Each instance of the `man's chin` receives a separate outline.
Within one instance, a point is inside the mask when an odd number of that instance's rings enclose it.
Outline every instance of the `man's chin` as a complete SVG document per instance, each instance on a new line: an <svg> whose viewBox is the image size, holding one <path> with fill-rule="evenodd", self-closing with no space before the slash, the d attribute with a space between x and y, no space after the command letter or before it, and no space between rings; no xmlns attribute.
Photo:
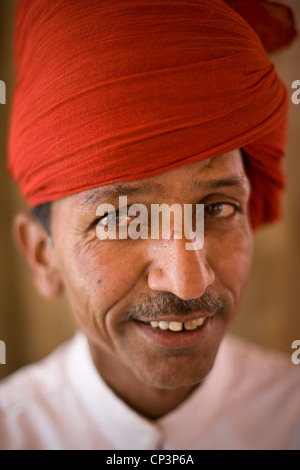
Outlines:
<svg viewBox="0 0 300 470"><path fill-rule="evenodd" d="M153 362L151 366L143 367L137 367L137 363L133 371L140 381L151 388L168 389L173 389L185 387L193 387L201 383L212 370L219 347L219 343L213 345L204 351L196 351L193 353L164 358L164 360Z"/></svg>
<svg viewBox="0 0 300 470"><path fill-rule="evenodd" d="M143 382L146 385L152 388L168 390L173 390L183 388L189 388L194 387L200 384L210 372L213 368L214 362L212 362L210 366L205 368L197 371L188 371L184 374L181 373L179 374L171 370L165 372L161 374L155 374L155 376L139 377Z"/></svg>

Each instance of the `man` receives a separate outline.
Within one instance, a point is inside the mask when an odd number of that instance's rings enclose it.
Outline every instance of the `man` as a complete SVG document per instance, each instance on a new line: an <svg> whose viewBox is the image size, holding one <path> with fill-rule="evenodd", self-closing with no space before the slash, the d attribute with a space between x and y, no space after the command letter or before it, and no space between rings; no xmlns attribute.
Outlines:
<svg viewBox="0 0 300 470"><path fill-rule="evenodd" d="M253 228L278 217L283 178L280 167L284 146L288 97L259 39L246 21L223 1L123 1L20 0L16 21L16 57L18 78L11 122L9 168L34 211L16 216L15 234L42 295L52 298L65 291L80 333L40 364L31 366L3 382L0 389L0 447L4 449L294 449L300 446L299 372L280 354L267 352L249 343L224 334L237 313L251 264ZM150 210L154 204L192 206L194 226L197 204L204 205L204 246L200 249L186 250L187 233L179 237L172 217L170 237L134 238L120 236L136 218L128 211L114 213L117 236L100 241L96 231L100 224L108 226L109 215L98 210L105 203L117 208L120 196L126 196L128 205L141 204ZM262 2L256 2L267 22L274 18ZM294 33L287 15L286 28ZM288 10L277 6L282 17ZM246 14L245 1L240 12Z"/></svg>

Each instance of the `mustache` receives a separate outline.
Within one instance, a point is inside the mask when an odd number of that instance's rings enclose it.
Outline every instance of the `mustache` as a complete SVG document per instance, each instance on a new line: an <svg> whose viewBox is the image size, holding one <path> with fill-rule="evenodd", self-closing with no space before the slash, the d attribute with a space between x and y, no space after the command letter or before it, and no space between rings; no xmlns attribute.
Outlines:
<svg viewBox="0 0 300 470"><path fill-rule="evenodd" d="M226 302L215 295L207 291L199 298L184 300L178 297L174 294L170 292L161 291L154 296L149 297L139 304L130 306L123 314L125 320L145 320L149 319L154 320L162 317L162 314L167 315L178 315L193 313L201 311L203 313L216 314L222 312L226 307Z"/></svg>

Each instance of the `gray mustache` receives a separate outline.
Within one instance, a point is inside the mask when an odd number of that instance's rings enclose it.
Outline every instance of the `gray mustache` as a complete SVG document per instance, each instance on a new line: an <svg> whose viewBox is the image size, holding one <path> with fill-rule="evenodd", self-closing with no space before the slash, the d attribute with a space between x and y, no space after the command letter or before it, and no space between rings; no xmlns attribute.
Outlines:
<svg viewBox="0 0 300 470"><path fill-rule="evenodd" d="M137 320L144 319L142 320L161 318L162 314L167 315L179 315L192 313L200 311L203 313L216 314L226 308L226 303L207 291L199 298L195 299L185 300L181 299L172 293L162 291L157 294L147 299L140 304L129 307L123 314L126 320Z"/></svg>

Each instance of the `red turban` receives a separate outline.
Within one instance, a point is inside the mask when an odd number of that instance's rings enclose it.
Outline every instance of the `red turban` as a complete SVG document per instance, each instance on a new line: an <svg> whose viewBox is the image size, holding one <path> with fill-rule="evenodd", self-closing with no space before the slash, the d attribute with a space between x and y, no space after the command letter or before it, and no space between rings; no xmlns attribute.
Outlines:
<svg viewBox="0 0 300 470"><path fill-rule="evenodd" d="M246 155L246 169L252 184L251 213L253 227L277 217L279 212L279 195L284 183L280 163L284 150L288 96L257 35L241 16L221 0L21 0L17 9L15 48L17 79L11 122L9 157L9 168L31 206L37 205L109 183L145 178L202 159L216 156L241 147ZM254 0L248 1L244 13L256 3L272 3Z"/></svg>

